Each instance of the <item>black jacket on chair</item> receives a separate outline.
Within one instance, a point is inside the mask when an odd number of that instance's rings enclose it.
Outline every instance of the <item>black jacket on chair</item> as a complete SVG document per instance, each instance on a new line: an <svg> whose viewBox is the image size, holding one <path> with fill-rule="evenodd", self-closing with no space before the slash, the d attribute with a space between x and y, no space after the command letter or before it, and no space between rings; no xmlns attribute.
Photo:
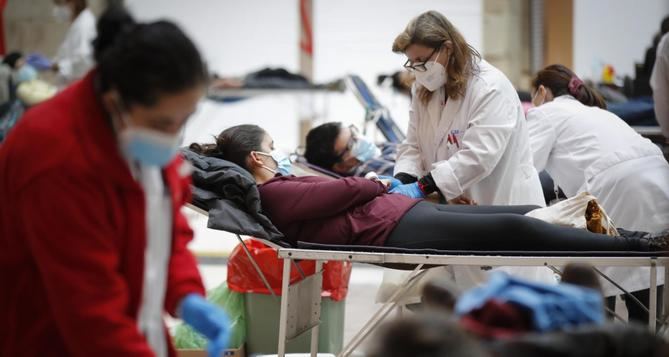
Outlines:
<svg viewBox="0 0 669 357"><path fill-rule="evenodd" d="M209 212L208 227L214 229L222 230L242 235L246 235L270 240L282 244L283 235L262 212L262 207L258 190L254 179L246 170L231 162L219 158L200 155L188 149L182 149L181 154L193 165L193 204Z"/></svg>

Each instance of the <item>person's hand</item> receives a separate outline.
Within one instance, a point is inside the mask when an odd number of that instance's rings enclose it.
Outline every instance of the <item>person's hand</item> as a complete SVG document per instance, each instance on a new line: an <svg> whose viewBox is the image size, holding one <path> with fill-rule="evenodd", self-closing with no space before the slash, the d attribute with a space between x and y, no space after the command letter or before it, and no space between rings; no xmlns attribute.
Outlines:
<svg viewBox="0 0 669 357"><path fill-rule="evenodd" d="M401 181L393 177L389 176L379 176L378 179L385 183L387 182L387 187L389 191L394 189L399 186L403 184Z"/></svg>
<svg viewBox="0 0 669 357"><path fill-rule="evenodd" d="M180 307L180 317L189 325L208 339L208 357L220 357L227 347L230 336L229 320L227 314L219 307L209 302L198 294L193 293L186 296L182 301Z"/></svg>
<svg viewBox="0 0 669 357"><path fill-rule="evenodd" d="M460 205L478 205L478 203L472 199L469 198L463 195L460 196L455 198L447 201L449 204Z"/></svg>
<svg viewBox="0 0 669 357"><path fill-rule="evenodd" d="M401 185L397 186L389 191L389 193L394 194L401 194L408 197L413 198L425 198L425 195L419 187L417 181L416 183L406 184Z"/></svg>

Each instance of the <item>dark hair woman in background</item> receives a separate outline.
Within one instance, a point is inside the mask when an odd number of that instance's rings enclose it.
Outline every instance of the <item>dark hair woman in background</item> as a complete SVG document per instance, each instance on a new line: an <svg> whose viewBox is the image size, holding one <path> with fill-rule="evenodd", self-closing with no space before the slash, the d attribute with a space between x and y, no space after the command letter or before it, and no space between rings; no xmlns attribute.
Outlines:
<svg viewBox="0 0 669 357"><path fill-rule="evenodd" d="M224 312L203 300L204 290L195 260L186 247L193 235L179 209L189 198L189 177L177 155L178 135L204 92L207 72L199 53L190 39L171 22L136 23L123 8L114 7L107 10L98 22L98 36L94 43L96 68L52 99L30 110L0 147L0 259L0 323L4 331L0 336L0 356L175 356L163 320L164 311L179 316L208 338L210 353L217 356L227 342L228 329Z"/></svg>
<svg viewBox="0 0 669 357"><path fill-rule="evenodd" d="M534 161L537 171L546 170L568 198L585 191L593 194L617 226L633 230L654 232L669 229L669 165L658 147L642 136L616 115L606 110L605 102L597 92L585 85L573 71L562 65L551 65L538 72L532 83L534 88L533 103L535 107L528 111L527 118ZM639 291L641 301L648 301L649 274L641 268L606 267L602 269L629 291ZM647 312L631 302L628 306L631 319L648 321ZM606 296L619 293L619 289L607 284L604 290ZM661 275L657 281L664 281Z"/></svg>
<svg viewBox="0 0 669 357"><path fill-rule="evenodd" d="M669 232L657 236L635 232L626 237L611 237L577 229L561 227L522 215L538 206L474 206L442 205L410 198L399 194L389 194L383 183L356 177L333 179L311 176L299 177L281 174L286 171L284 162L274 151L273 139L261 128L254 125L240 125L225 130L219 135L215 144L191 144L190 149L202 155L222 158L237 164L251 173L258 184L263 210L281 232L293 242L302 241L328 244L351 245L389 246L404 248L428 248L445 250L574 251L639 251L666 249Z"/></svg>

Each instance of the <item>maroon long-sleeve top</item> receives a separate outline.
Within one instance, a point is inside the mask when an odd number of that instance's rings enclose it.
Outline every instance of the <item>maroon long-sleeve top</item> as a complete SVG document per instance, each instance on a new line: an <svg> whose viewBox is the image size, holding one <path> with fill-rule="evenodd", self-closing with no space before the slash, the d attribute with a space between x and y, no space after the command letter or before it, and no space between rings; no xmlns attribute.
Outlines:
<svg viewBox="0 0 669 357"><path fill-rule="evenodd" d="M398 194L388 194L382 183L357 177L334 179L311 176L298 177L292 176L278 176L259 186L263 210L277 227L293 243L300 241L329 244L343 244L382 246L399 221L418 201Z"/></svg>

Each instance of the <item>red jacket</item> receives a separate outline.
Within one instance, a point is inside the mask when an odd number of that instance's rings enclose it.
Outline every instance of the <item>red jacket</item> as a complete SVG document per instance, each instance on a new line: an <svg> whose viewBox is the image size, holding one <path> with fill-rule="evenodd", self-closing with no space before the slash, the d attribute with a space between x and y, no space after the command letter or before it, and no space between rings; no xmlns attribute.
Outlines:
<svg viewBox="0 0 669 357"><path fill-rule="evenodd" d="M290 176L278 176L259 186L263 210L277 227L291 242L301 241L328 244L382 246L399 221L418 201L399 194L387 194L385 187L381 183L358 177L351 177L333 180L333 179L311 176L300 177Z"/></svg>
<svg viewBox="0 0 669 357"><path fill-rule="evenodd" d="M115 136L94 91L94 71L52 99L28 111L0 148L0 320L0 356L154 356L136 325L142 292L146 238L144 196L141 186L132 178L128 166L119 153ZM164 178L174 203L172 251L169 266L164 310L174 315L177 304L187 293L205 294L195 260L185 246L193 235L179 209L189 198L189 177L181 167L181 159L177 159L164 170Z"/></svg>

